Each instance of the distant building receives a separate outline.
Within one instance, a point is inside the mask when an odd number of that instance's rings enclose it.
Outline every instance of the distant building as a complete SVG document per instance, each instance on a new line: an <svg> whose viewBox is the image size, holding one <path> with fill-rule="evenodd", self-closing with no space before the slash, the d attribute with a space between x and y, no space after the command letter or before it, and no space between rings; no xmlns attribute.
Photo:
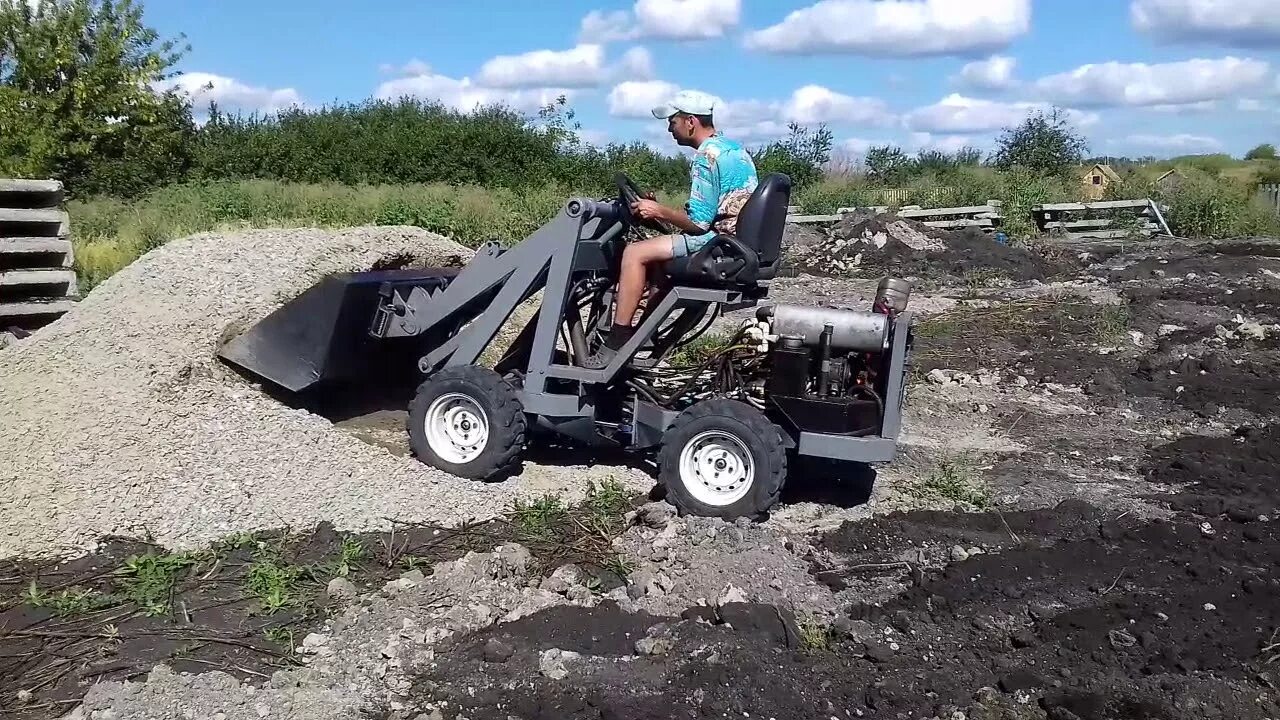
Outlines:
<svg viewBox="0 0 1280 720"><path fill-rule="evenodd" d="M1092 200L1100 200L1104 195L1107 188L1113 183L1122 182L1120 177L1108 164L1095 164L1086 171L1082 178L1082 183L1085 187L1085 195Z"/></svg>

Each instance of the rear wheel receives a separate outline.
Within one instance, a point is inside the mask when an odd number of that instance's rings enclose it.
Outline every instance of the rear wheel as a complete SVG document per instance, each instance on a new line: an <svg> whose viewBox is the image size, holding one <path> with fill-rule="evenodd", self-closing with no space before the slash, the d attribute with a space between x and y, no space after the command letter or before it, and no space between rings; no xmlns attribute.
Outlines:
<svg viewBox="0 0 1280 720"><path fill-rule="evenodd" d="M736 400L712 399L699 402L682 413L664 435L658 459L660 481L667 489L669 501L683 514L728 518L747 517L756 518L769 511L778 501L786 475L787 459L782 437L777 427L755 408Z"/></svg>
<svg viewBox="0 0 1280 720"><path fill-rule="evenodd" d="M515 389L493 370L477 366L459 366L442 369L420 384L410 405L407 426L412 450L421 461L451 474L470 479L493 480L514 467L525 440L526 420Z"/></svg>

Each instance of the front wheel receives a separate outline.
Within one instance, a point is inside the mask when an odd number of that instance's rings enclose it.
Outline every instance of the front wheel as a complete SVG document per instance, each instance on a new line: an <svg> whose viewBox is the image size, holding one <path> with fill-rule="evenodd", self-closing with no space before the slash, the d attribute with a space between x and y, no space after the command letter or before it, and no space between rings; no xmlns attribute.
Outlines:
<svg viewBox="0 0 1280 720"><path fill-rule="evenodd" d="M664 435L658 459L660 481L667 489L669 502L682 514L719 517L729 519L740 517L756 518L766 513L777 503L786 477L787 461L785 449L779 429L756 409L737 400L712 399L696 403L681 414Z"/></svg>
<svg viewBox="0 0 1280 720"><path fill-rule="evenodd" d="M514 467L524 444L526 432L526 420L515 389L493 370L469 365L442 369L423 382L410 404L407 424L412 450L421 461L451 474L470 479L491 480Z"/></svg>

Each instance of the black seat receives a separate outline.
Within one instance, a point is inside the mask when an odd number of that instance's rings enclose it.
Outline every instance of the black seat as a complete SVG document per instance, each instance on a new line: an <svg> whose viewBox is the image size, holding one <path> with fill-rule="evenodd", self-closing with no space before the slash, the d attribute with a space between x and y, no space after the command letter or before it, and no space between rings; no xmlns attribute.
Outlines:
<svg viewBox="0 0 1280 720"><path fill-rule="evenodd" d="M751 286L776 276L782 253L782 243L791 191L791 179L786 174L772 173L763 177L739 214L735 235L717 235L700 250L686 257L673 259L664 265L665 271L675 284L705 287Z"/></svg>

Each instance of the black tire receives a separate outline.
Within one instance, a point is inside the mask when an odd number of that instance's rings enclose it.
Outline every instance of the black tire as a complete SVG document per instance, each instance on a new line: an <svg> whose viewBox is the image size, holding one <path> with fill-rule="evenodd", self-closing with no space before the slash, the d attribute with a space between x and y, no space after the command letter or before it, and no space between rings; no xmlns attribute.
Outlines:
<svg viewBox="0 0 1280 720"><path fill-rule="evenodd" d="M515 468L526 439L526 419L515 389L493 370L478 366L467 365L446 368L432 375L420 384L409 406L407 428L413 453L420 461L456 476L476 480L498 480ZM483 413L478 417L488 424L488 435L481 450L472 456L460 455L449 456L450 448L446 446L434 447L426 426L437 400L451 397L469 405L470 414ZM438 443L447 439L437 433L433 435ZM464 418L467 428L471 427L469 418Z"/></svg>
<svg viewBox="0 0 1280 720"><path fill-rule="evenodd" d="M681 413L664 435L658 457L659 481L666 488L668 501L682 514L735 519L741 517L757 519L767 513L779 500L787 473L787 457L780 430L759 411L744 402L726 399L709 399L697 403ZM708 474L688 477L682 472L682 457L689 446L691 460L698 457L697 447L708 441L719 443L730 452L725 470L740 484L722 486L727 496L717 500L712 496L718 493L701 484L695 477L704 477L714 483L716 470L707 467ZM750 459L751 475L735 473L737 456ZM706 432L720 436L705 437Z"/></svg>

